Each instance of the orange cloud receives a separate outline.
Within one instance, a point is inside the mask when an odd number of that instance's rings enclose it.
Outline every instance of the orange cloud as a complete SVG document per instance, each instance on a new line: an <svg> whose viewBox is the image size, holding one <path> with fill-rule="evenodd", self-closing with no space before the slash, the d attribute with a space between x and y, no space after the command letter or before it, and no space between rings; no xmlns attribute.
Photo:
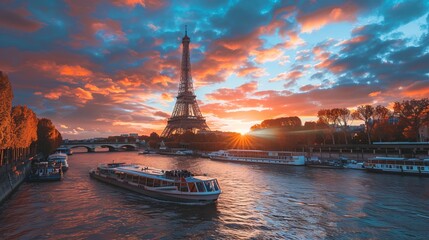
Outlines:
<svg viewBox="0 0 429 240"><path fill-rule="evenodd" d="M311 13L303 15L297 17L298 22L302 25L302 32L311 32L320 28L330 23L336 22L349 21L355 21L358 8L354 5L346 3L342 6L335 7L335 6L325 8L317 10Z"/></svg>
<svg viewBox="0 0 429 240"><path fill-rule="evenodd" d="M76 97L83 103L87 103L86 102L93 99L92 93L83 89L79 87L75 89L74 88L73 92Z"/></svg>
<svg viewBox="0 0 429 240"><path fill-rule="evenodd" d="M161 95L161 99L165 101L171 102L175 99L170 95L172 94L166 93L162 93Z"/></svg>
<svg viewBox="0 0 429 240"><path fill-rule="evenodd" d="M134 8L137 5L139 5L145 8L153 9L157 9L160 8L165 5L165 2L162 0L115 0L114 3L116 5L121 6L125 6Z"/></svg>
<svg viewBox="0 0 429 240"><path fill-rule="evenodd" d="M52 73L55 75L58 74L59 76L72 77L85 77L93 75L92 71L79 65L58 65L57 63L53 62L48 62L44 61L44 62L35 63L34 66L36 69L41 70L45 72Z"/></svg>
<svg viewBox="0 0 429 240"><path fill-rule="evenodd" d="M402 92L401 93L403 96L416 99L421 98L427 98L429 95L429 88L428 84L424 81L420 82L415 82L413 83L408 86L402 88Z"/></svg>
<svg viewBox="0 0 429 240"><path fill-rule="evenodd" d="M246 83L234 89L228 88L221 88L216 91L216 92L208 94L206 94L207 99L216 100L227 101L241 99L245 99L247 95L252 93L257 90L258 85L256 81L251 81L253 82Z"/></svg>
<svg viewBox="0 0 429 240"><path fill-rule="evenodd" d="M79 77L88 76L92 75L92 72L89 70L78 65L73 66L65 65L61 65L63 66L59 66L57 70L58 71L60 75L67 76L72 76Z"/></svg>
<svg viewBox="0 0 429 240"><path fill-rule="evenodd" d="M375 97L381 94L381 91L375 91L377 92L372 92L368 94L368 96L373 97Z"/></svg>
<svg viewBox="0 0 429 240"><path fill-rule="evenodd" d="M162 75L158 75L156 76L152 79L152 83L154 84L158 84L159 83L164 86L168 86L169 82L170 83L176 82L168 76Z"/></svg>
<svg viewBox="0 0 429 240"><path fill-rule="evenodd" d="M276 60L283 56L283 51L275 47L274 48L268 49L257 50L253 50L250 54L255 56L255 62L259 63L263 63Z"/></svg>

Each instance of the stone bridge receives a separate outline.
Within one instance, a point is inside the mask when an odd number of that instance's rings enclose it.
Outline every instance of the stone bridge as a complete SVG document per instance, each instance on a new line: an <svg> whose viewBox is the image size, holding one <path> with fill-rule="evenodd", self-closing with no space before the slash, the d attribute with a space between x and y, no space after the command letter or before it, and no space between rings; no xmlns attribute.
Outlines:
<svg viewBox="0 0 429 240"><path fill-rule="evenodd" d="M87 148L88 152L95 152L96 147L97 148L108 148L110 152L120 151L118 150L134 151L138 149L137 143L130 143L126 142L122 143L118 142L105 143L91 142L71 142L67 143L62 143L60 147L70 149L81 147Z"/></svg>

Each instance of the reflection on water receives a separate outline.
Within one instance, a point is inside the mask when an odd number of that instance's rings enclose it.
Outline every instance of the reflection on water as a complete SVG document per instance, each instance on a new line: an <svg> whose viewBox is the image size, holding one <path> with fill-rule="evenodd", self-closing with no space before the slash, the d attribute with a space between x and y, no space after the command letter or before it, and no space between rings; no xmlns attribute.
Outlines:
<svg viewBox="0 0 429 240"><path fill-rule="evenodd" d="M72 239L152 238L229 239L274 239L350 239L365 238L384 239L425 238L429 228L429 179L410 177L370 174L362 171L318 169L299 167L232 163L213 161L207 159L150 155L139 155L135 152L123 152L121 153L77 153L69 157L70 170L66 173L64 181L49 183L24 183L20 188L0 209L0 239L30 238L43 239L59 238ZM111 160L137 163L163 169L188 169L195 173L205 173L218 179L223 191L217 203L212 205L200 206L179 205L156 200L88 178L88 171L101 162L111 162Z"/></svg>

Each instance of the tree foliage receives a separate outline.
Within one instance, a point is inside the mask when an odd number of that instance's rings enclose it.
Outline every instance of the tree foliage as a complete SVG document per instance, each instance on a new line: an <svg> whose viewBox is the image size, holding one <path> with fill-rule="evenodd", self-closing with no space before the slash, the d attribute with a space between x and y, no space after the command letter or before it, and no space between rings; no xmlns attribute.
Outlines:
<svg viewBox="0 0 429 240"><path fill-rule="evenodd" d="M375 108L371 105L360 105L362 106L358 106L356 110L352 113L352 118L354 119L363 121L365 125L365 131L369 145L371 142L371 136L374 124L374 122Z"/></svg>
<svg viewBox="0 0 429 240"><path fill-rule="evenodd" d="M52 123L51 120L44 118L38 120L37 134L38 142L37 140L38 146L38 152L40 152L46 155L50 154L51 153L61 144L62 138L61 134L59 132Z"/></svg>
<svg viewBox="0 0 429 240"><path fill-rule="evenodd" d="M11 135L12 131L11 120L11 114L13 94L10 82L7 75L0 71L0 149L4 149L12 146L12 140Z"/></svg>
<svg viewBox="0 0 429 240"><path fill-rule="evenodd" d="M37 140L37 128L38 120L35 113L32 110L25 106L16 106L12 108L12 112L11 117L12 115L13 137L13 147L23 148L30 147L31 143Z"/></svg>
<svg viewBox="0 0 429 240"><path fill-rule="evenodd" d="M253 125L251 128L251 131L262 129L271 128L285 128L292 129L297 128L302 126L302 123L300 118L295 116L293 117L284 117L280 118L263 120L260 124Z"/></svg>
<svg viewBox="0 0 429 240"><path fill-rule="evenodd" d="M414 99L410 100L405 100L401 102L395 102L394 107L394 113L398 115L400 122L405 123L406 127L402 133L407 137L419 141L420 139L419 131L421 126L429 123L429 99L427 98L417 100Z"/></svg>

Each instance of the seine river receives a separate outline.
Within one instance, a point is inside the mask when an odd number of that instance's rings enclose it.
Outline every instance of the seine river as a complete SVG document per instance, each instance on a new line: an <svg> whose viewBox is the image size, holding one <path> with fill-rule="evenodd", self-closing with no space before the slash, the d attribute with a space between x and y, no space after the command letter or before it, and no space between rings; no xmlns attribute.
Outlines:
<svg viewBox="0 0 429 240"><path fill-rule="evenodd" d="M139 155L135 152L104 153L78 153L69 157L70 168L62 182L42 183L24 183L0 208L0 239L429 239L429 178L410 177L372 174L356 170L337 170L271 165L219 162L201 158L176 157L156 155ZM187 169L195 173L204 173L217 178L223 191L216 204L204 206L188 206L159 201L100 182L89 177L88 171L102 162L111 162L111 160L137 163L162 169Z"/></svg>

